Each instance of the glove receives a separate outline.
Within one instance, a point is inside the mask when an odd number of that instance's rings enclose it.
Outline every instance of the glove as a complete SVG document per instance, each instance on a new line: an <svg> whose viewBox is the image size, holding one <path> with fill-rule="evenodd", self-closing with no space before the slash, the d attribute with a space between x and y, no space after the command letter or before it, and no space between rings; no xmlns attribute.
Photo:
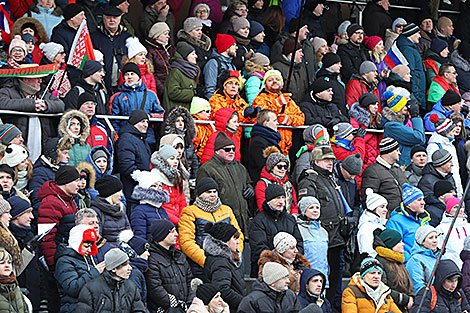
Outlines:
<svg viewBox="0 0 470 313"><path fill-rule="evenodd" d="M329 128L331 128L335 125L339 123L340 123L340 119L335 117L336 118L331 119L327 124L328 129Z"/></svg>
<svg viewBox="0 0 470 313"><path fill-rule="evenodd" d="M255 193L252 187L248 186L246 186L243 191L243 195L242 193L244 199L248 200L254 197L255 195Z"/></svg>
<svg viewBox="0 0 470 313"><path fill-rule="evenodd" d="M34 253L39 246L42 241L44 240L45 236L42 236L42 234L38 234L28 241L25 246L30 252Z"/></svg>
<svg viewBox="0 0 470 313"><path fill-rule="evenodd" d="M257 107L255 108L251 106L248 106L243 112L243 116L246 118L256 118L257 114L261 109L261 107Z"/></svg>
<svg viewBox="0 0 470 313"><path fill-rule="evenodd" d="M469 113L469 107L465 104L466 105L462 105L460 113L463 115L464 119L466 119Z"/></svg>
<svg viewBox="0 0 470 313"><path fill-rule="evenodd" d="M355 136L358 138L364 138L367 132L366 129L362 128L358 128L360 129L357 129Z"/></svg>
<svg viewBox="0 0 470 313"><path fill-rule="evenodd" d="M408 110L410 114L411 118L419 117L419 105L417 100L413 100L413 99L408 101Z"/></svg>

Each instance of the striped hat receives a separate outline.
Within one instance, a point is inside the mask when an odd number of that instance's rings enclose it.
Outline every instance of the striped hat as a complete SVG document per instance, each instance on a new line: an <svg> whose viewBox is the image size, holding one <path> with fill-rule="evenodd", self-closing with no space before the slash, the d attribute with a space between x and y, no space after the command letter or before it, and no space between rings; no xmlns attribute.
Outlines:
<svg viewBox="0 0 470 313"><path fill-rule="evenodd" d="M409 23L404 26L402 33L403 36L408 37L409 37L419 32L419 28L416 24L412 23Z"/></svg>
<svg viewBox="0 0 470 313"><path fill-rule="evenodd" d="M405 183L403 187L402 197L404 205L406 206L410 204L417 199L424 196L423 192L418 188Z"/></svg>
<svg viewBox="0 0 470 313"><path fill-rule="evenodd" d="M435 124L434 125L437 133L443 136L444 136L450 133L456 126L452 119L448 118L439 118L439 116L435 113L430 115L430 121Z"/></svg>
<svg viewBox="0 0 470 313"><path fill-rule="evenodd" d="M6 145L10 144L11 141L15 138L22 133L15 125L11 124L0 124L0 143Z"/></svg>
<svg viewBox="0 0 470 313"><path fill-rule="evenodd" d="M384 92L384 97L387 103L387 105L390 109L396 113L403 109L407 103L407 102L406 98L389 90L388 90Z"/></svg>
<svg viewBox="0 0 470 313"><path fill-rule="evenodd" d="M382 155L390 153L394 151L399 148L399 144L395 139L388 137L390 138L386 138L382 139L379 145L380 156L381 155Z"/></svg>

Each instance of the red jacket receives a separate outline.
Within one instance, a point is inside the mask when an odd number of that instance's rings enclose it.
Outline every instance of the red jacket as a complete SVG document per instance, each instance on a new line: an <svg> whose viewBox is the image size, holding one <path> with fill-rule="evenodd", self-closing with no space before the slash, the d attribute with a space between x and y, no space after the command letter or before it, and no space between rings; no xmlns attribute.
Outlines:
<svg viewBox="0 0 470 313"><path fill-rule="evenodd" d="M226 125L235 110L230 108L221 108L214 114L215 127L217 131L212 134L207 141L201 160L201 165L203 164L213 157L214 155L215 140L219 132L223 131L228 137L234 141L235 145L235 160L240 161L241 157L240 148L240 142L238 137L227 130L226 129Z"/></svg>
<svg viewBox="0 0 470 313"><path fill-rule="evenodd" d="M347 106L349 110L354 103L359 101L359 98L362 94L370 92L377 96L379 100L379 107L378 112L380 113L382 109L380 101L381 98L377 86L375 86L372 90L368 91L368 85L361 79L357 77L353 76L353 78L347 83L346 88L346 92Z"/></svg>
<svg viewBox="0 0 470 313"><path fill-rule="evenodd" d="M38 192L38 198L41 202L38 212L38 225L43 224L56 223L56 225L45 237L44 241L40 244L45 258L48 265L54 265L54 257L56 250L57 242L68 243L68 237L70 229L75 225L74 215L76 214L77 208L74 201L74 197L67 194L60 188L57 185L54 181L50 180L42 185Z"/></svg>
<svg viewBox="0 0 470 313"><path fill-rule="evenodd" d="M331 140L331 146L336 157L337 161L344 161L348 156L353 155L357 153L361 153L361 158L363 162L363 166L360 175L356 175L356 180L357 178L359 189L361 185L361 176L363 171L367 166L365 165L366 147L366 140L364 139L371 134L366 134L365 138L361 138L357 137L354 139L353 146L354 149L351 151L344 148L335 144ZM369 138L374 142L375 138ZM357 128L353 123L352 126Z"/></svg>
<svg viewBox="0 0 470 313"><path fill-rule="evenodd" d="M282 181L278 178L273 176L272 174L268 172L266 166L261 171L260 179L257 184L255 190L255 195L257 204L259 211L262 211L262 205L265 200L265 191L267 187L267 180L271 183L276 183L282 186L286 190L287 198L290 199L290 205L287 205L288 211L290 207L290 214L298 214L298 210L296 193L293 184L289 180L288 176L286 174L282 180Z"/></svg>
<svg viewBox="0 0 470 313"><path fill-rule="evenodd" d="M178 186L167 186L165 183L162 188L168 192L170 201L167 203L160 206L165 209L168 215L170 220L173 224L177 225L181 216L182 211L187 205L186 199L183 190L180 191Z"/></svg>

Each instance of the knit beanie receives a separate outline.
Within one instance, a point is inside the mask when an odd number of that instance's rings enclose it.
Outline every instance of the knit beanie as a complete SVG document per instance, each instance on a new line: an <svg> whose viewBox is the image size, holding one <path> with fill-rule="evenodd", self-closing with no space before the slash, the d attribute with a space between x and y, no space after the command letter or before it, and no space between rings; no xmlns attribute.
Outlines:
<svg viewBox="0 0 470 313"><path fill-rule="evenodd" d="M407 23L405 19L398 17L400 18L397 18L393 21L392 26L392 31L396 32L395 31L395 28L399 23L404 24L406 25Z"/></svg>
<svg viewBox="0 0 470 313"><path fill-rule="evenodd" d="M390 153L394 151L399 148L399 146L398 142L394 139L390 137L386 138L384 138L380 141L379 145L379 149L380 155L382 155Z"/></svg>
<svg viewBox="0 0 470 313"><path fill-rule="evenodd" d="M166 32L169 32L170 30L169 26L164 22L158 22L154 24L153 24L149 31L148 36L149 38L154 39L158 38L158 37Z"/></svg>
<svg viewBox="0 0 470 313"><path fill-rule="evenodd" d="M404 205L407 206L417 199L423 197L424 197L424 195L422 191L418 188L405 183L403 186L402 197Z"/></svg>
<svg viewBox="0 0 470 313"><path fill-rule="evenodd" d="M315 94L319 93L326 90L330 88L332 88L330 82L322 78L319 78L315 80L311 87L311 91Z"/></svg>
<svg viewBox="0 0 470 313"><path fill-rule="evenodd" d="M21 39L26 43L33 42L31 43L36 44L36 40L35 40L34 36L29 33L25 33L21 35Z"/></svg>
<svg viewBox="0 0 470 313"><path fill-rule="evenodd" d="M149 115L144 111L139 109L132 111L130 115L128 120L129 124L134 125L146 119L149 119Z"/></svg>
<svg viewBox="0 0 470 313"><path fill-rule="evenodd" d="M413 157L416 153L420 153L423 152L427 154L426 148L425 148L422 146L414 146L411 150L410 154L410 158L414 158Z"/></svg>
<svg viewBox="0 0 470 313"><path fill-rule="evenodd" d="M373 271L379 271L382 273L383 273L383 269L381 263L376 259L371 257L367 257L361 262L360 273L360 277L363 278L368 272Z"/></svg>
<svg viewBox="0 0 470 313"><path fill-rule="evenodd" d="M28 211L32 211L33 209L28 201L18 196L13 196L7 199L7 200L11 207L10 213L12 217L12 220L25 213Z"/></svg>
<svg viewBox="0 0 470 313"><path fill-rule="evenodd" d="M341 62L341 60L339 56L335 53L331 52L328 52L323 56L322 61L322 67L327 68L340 62Z"/></svg>
<svg viewBox="0 0 470 313"><path fill-rule="evenodd" d="M110 271L120 266L129 260L128 256L125 252L118 248L112 248L104 255L104 259L107 271Z"/></svg>
<svg viewBox="0 0 470 313"><path fill-rule="evenodd" d="M217 51L219 54L224 52L229 49L232 45L236 43L235 39L231 36L226 34L222 34L218 33L216 37L215 44Z"/></svg>
<svg viewBox="0 0 470 313"><path fill-rule="evenodd" d="M213 178L209 177L204 177L200 179L199 179L196 184L196 194L198 197L205 192L206 192L213 189L219 191L219 187L217 183Z"/></svg>
<svg viewBox="0 0 470 313"><path fill-rule="evenodd" d="M108 159L109 157L104 150L100 149L94 149L91 153L91 158L94 163L95 163L97 159L104 157L105 158L109 161Z"/></svg>
<svg viewBox="0 0 470 313"><path fill-rule="evenodd" d="M67 21L71 19L81 12L84 11L82 7L79 5L75 3L73 3L66 6L63 11L63 16L65 21Z"/></svg>
<svg viewBox="0 0 470 313"><path fill-rule="evenodd" d="M439 167L444 165L450 161L451 161L452 157L452 155L447 150L443 149L437 149L439 150L434 151L431 157L432 165L435 167Z"/></svg>
<svg viewBox="0 0 470 313"><path fill-rule="evenodd" d="M11 51L16 47L17 48L22 48L26 55L27 53L26 44L21 38L21 36L17 35L11 40L8 50L9 55L11 55Z"/></svg>
<svg viewBox="0 0 470 313"><path fill-rule="evenodd" d="M233 140L228 137L224 132L219 132L216 137L215 142L214 151L217 151L225 147L229 146L234 145L234 144Z"/></svg>
<svg viewBox="0 0 470 313"><path fill-rule="evenodd" d="M204 231L211 235L214 238L219 240L223 242L228 242L238 231L232 224L224 222L219 222L215 223L206 223L204 226Z"/></svg>
<svg viewBox="0 0 470 313"><path fill-rule="evenodd" d="M372 188L367 188L365 192L366 192L366 209L372 212L378 207L384 204L387 205L388 203L387 199L381 195L379 194L374 192Z"/></svg>
<svg viewBox="0 0 470 313"><path fill-rule="evenodd" d="M278 281L279 280L289 276L289 272L286 267L285 267L279 263L275 262L268 262L264 264L262 272L262 278L264 282L268 285L270 285Z"/></svg>
<svg viewBox="0 0 470 313"><path fill-rule="evenodd" d="M415 236L415 240L418 244L422 246L426 238L430 233L435 232L437 233L437 231L433 226L429 225L423 225L416 230Z"/></svg>
<svg viewBox="0 0 470 313"><path fill-rule="evenodd" d="M196 292L196 297L199 299L207 306L212 300L219 291L220 287L218 285L211 283L205 283L198 286Z"/></svg>
<svg viewBox="0 0 470 313"><path fill-rule="evenodd" d="M372 36L364 39L364 44L368 49L372 51L382 40L383 43L383 39L381 37L377 36Z"/></svg>
<svg viewBox="0 0 470 313"><path fill-rule="evenodd" d="M460 199L455 197L450 197L445 200L446 204L446 211L449 215L454 206L459 205L460 201Z"/></svg>
<svg viewBox="0 0 470 313"><path fill-rule="evenodd" d="M163 219L159 219L152 222L150 227L151 239L152 240L157 243L163 241L174 228L175 230L175 225L171 222L168 220Z"/></svg>
<svg viewBox="0 0 470 313"><path fill-rule="evenodd" d="M274 76L275 76L279 77L281 81L281 85L283 85L283 80L282 73L278 70L270 69L272 70L269 70L265 73L263 81L263 86L265 86L266 81L269 77Z"/></svg>
<svg viewBox="0 0 470 313"><path fill-rule="evenodd" d="M337 31L337 35L339 36L343 34L343 33L347 33L347 30L351 23L349 20L345 20L338 26Z"/></svg>
<svg viewBox="0 0 470 313"><path fill-rule="evenodd" d="M403 240L402 235L397 231L393 229L385 229L380 233L379 237L384 243L387 248L391 249Z"/></svg>
<svg viewBox="0 0 470 313"><path fill-rule="evenodd" d="M408 66L406 65L400 64L396 66L391 70L391 71L401 77L403 77L405 74L410 72L410 70Z"/></svg>
<svg viewBox="0 0 470 313"><path fill-rule="evenodd" d="M122 78L128 72L132 72L136 73L139 77L140 79L141 77L141 73L140 69L138 65L132 62L127 62L122 68Z"/></svg>
<svg viewBox="0 0 470 313"><path fill-rule="evenodd" d="M50 42L46 43L41 43L39 46L40 50L42 51L49 61L53 61L53 60L57 55L59 52L64 51L64 47L60 44L53 42Z"/></svg>
<svg viewBox="0 0 470 313"><path fill-rule="evenodd" d="M341 138L345 138L349 135L354 131L354 129L350 123L342 122L333 126L334 136Z"/></svg>
<svg viewBox="0 0 470 313"><path fill-rule="evenodd" d="M127 54L129 59L131 59L141 52L145 52L146 55L148 52L146 48L140 42L138 38L134 37L129 37L126 41L126 46L128 50L128 52Z"/></svg>
<svg viewBox="0 0 470 313"><path fill-rule="evenodd" d="M312 44L314 48L314 51L316 51L323 46L328 44L327 43L326 40L320 37L314 37L313 40Z"/></svg>
<svg viewBox="0 0 470 313"><path fill-rule="evenodd" d="M268 57L261 53L257 52L256 52L252 54L252 55L248 60L256 64L261 66L266 67L270 65L270 61Z"/></svg>
<svg viewBox="0 0 470 313"><path fill-rule="evenodd" d="M196 16L196 11L201 7L203 7L207 10L208 14L208 18L210 15L210 10L211 12L209 5L208 5L205 3L199 3L195 5L193 11L193 15Z"/></svg>
<svg viewBox="0 0 470 313"><path fill-rule="evenodd" d="M319 124L315 124L307 127L303 132L303 138L306 144L314 145L316 147L320 145L319 142L325 140L326 143L323 145L329 145L329 135L325 127Z"/></svg>
<svg viewBox="0 0 470 313"><path fill-rule="evenodd" d="M183 26L183 28L186 33L188 33L195 29L203 26L201 21L199 18L193 17L189 17L184 21Z"/></svg>
<svg viewBox="0 0 470 313"><path fill-rule="evenodd" d="M306 210L313 205L317 204L320 208L320 203L318 199L312 196L305 196L298 202L298 206L301 215L305 215Z"/></svg>
<svg viewBox="0 0 470 313"><path fill-rule="evenodd" d="M79 173L75 167L68 165L63 165L62 164L55 174L55 181L58 186L66 185L67 184L76 180L80 178L80 177Z"/></svg>
<svg viewBox="0 0 470 313"><path fill-rule="evenodd" d="M386 100L387 104L387 105L392 111L396 113L403 109L406 106L407 102L406 98L389 90L388 90L384 92L384 99Z"/></svg>
<svg viewBox="0 0 470 313"><path fill-rule="evenodd" d="M0 197L0 216L4 214L4 213L8 213L11 212L11 207L10 203L6 201L3 197Z"/></svg>
<svg viewBox="0 0 470 313"><path fill-rule="evenodd" d="M176 51L185 59L186 59L188 55L194 51L196 49L185 41L181 41L177 43L176 47Z"/></svg>
<svg viewBox="0 0 470 313"><path fill-rule="evenodd" d="M234 32L238 32L239 30L248 27L249 29L250 25L250 22L244 17L235 15L231 17L230 21L232 25Z"/></svg>
<svg viewBox="0 0 470 313"><path fill-rule="evenodd" d="M274 236L273 241L274 249L281 254L285 253L287 250L297 245L297 241L294 236L286 232L279 232Z"/></svg>
<svg viewBox="0 0 470 313"><path fill-rule="evenodd" d="M433 189L433 194L438 198L441 196L454 190L455 188L452 183L447 180L439 180L434 184Z"/></svg>
<svg viewBox="0 0 470 313"><path fill-rule="evenodd" d="M356 31L360 30L364 30L364 28L360 25L355 23L350 25L347 28L347 32L349 39Z"/></svg>
<svg viewBox="0 0 470 313"><path fill-rule="evenodd" d="M406 24L403 28L402 35L406 37L409 37L419 32L419 28L416 24L412 23L408 23L410 24Z"/></svg>
<svg viewBox="0 0 470 313"><path fill-rule="evenodd" d="M297 17L295 17L291 19L288 25L288 30L290 34L295 33L297 30L297 26L300 30L303 26L308 25L304 22L306 21L301 20L300 23L299 28L298 26L299 18Z"/></svg>
<svg viewBox="0 0 470 313"><path fill-rule="evenodd" d="M430 49L437 54L438 54L444 50L446 48L448 48L448 46L447 42L443 40L438 38L433 38L431 44Z"/></svg>
<svg viewBox="0 0 470 313"><path fill-rule="evenodd" d="M14 125L12 124L0 124L0 143L4 145L8 145L13 139L22 134L21 130Z"/></svg>
<svg viewBox="0 0 470 313"><path fill-rule="evenodd" d="M437 133L443 136L445 136L451 132L456 126L452 119L448 118L439 118L439 116L435 113L434 113L430 115L430 121L435 124L434 125Z"/></svg>
<svg viewBox="0 0 470 313"><path fill-rule="evenodd" d="M193 116L194 115L206 110L211 111L211 107L209 103L206 99L198 97L196 97L196 96L192 98L190 108L190 112Z"/></svg>
<svg viewBox="0 0 470 313"><path fill-rule="evenodd" d="M449 90L448 89L442 98L441 97L441 102L442 106L451 106L455 104L460 103L462 99L461 96L454 91L450 89Z"/></svg>
<svg viewBox="0 0 470 313"><path fill-rule="evenodd" d="M97 180L95 184L95 188L98 192L101 197L106 198L122 190L123 186L121 181L117 178L115 176L109 175L104 175L103 177Z"/></svg>
<svg viewBox="0 0 470 313"><path fill-rule="evenodd" d="M285 155L280 152L277 148L273 149L273 147L267 147L263 152L264 156L267 157L266 162L266 168L268 172L272 172L273 168L280 162L285 162L289 167L290 162L288 156Z"/></svg>
<svg viewBox="0 0 470 313"><path fill-rule="evenodd" d="M295 47L295 51L302 49L301 45L293 39L292 38L288 38L290 39L285 40L282 50L282 54L286 56L292 53L294 49L294 45Z"/></svg>
<svg viewBox="0 0 470 313"><path fill-rule="evenodd" d="M285 190L283 187L276 183L271 183L273 184L269 184L265 190L265 201L268 202L278 197L286 195Z"/></svg>
<svg viewBox="0 0 470 313"><path fill-rule="evenodd" d="M355 176L359 175L362 171L363 165L363 161L361 157L360 153L357 153L353 155L350 155L343 161L341 165L343 169L347 171L350 174Z"/></svg>
<svg viewBox="0 0 470 313"><path fill-rule="evenodd" d="M251 39L252 38L256 36L265 30L262 24L256 21L252 20L250 22L250 31L249 35Z"/></svg>
<svg viewBox="0 0 470 313"><path fill-rule="evenodd" d="M99 62L94 60L87 60L84 65L82 70L82 74L84 78L86 78L103 69L103 65Z"/></svg>
<svg viewBox="0 0 470 313"><path fill-rule="evenodd" d="M439 18L437 22L437 29L440 31L444 29L446 27L453 25L453 23L451 19L445 16L443 16Z"/></svg>
<svg viewBox="0 0 470 313"><path fill-rule="evenodd" d="M375 94L371 93L363 93L359 98L359 103L360 107L367 109L370 105L375 104L379 102L379 100Z"/></svg>
<svg viewBox="0 0 470 313"><path fill-rule="evenodd" d="M162 144L164 145L160 145L158 152L158 153L164 160L168 160L170 157L179 155L178 151L171 145L167 144Z"/></svg>
<svg viewBox="0 0 470 313"><path fill-rule="evenodd" d="M377 71L377 67L376 66L373 62L369 61L363 61L360 66L359 70L359 74L362 75L366 74L370 72Z"/></svg>

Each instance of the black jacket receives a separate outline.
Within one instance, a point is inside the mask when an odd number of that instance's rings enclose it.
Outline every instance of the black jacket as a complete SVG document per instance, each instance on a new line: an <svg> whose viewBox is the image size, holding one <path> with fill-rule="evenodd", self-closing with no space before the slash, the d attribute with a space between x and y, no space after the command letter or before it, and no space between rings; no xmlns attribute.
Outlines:
<svg viewBox="0 0 470 313"><path fill-rule="evenodd" d="M109 272L106 269L101 275L88 282L81 290L79 296L79 302L76 307L75 312L84 313L91 312L123 312L121 313L147 312L145 306L140 297L139 292L135 284L129 279L119 281L113 278Z"/></svg>
<svg viewBox="0 0 470 313"><path fill-rule="evenodd" d="M335 104L339 109L344 116L348 116L348 111L346 107L347 102L346 97L345 85L342 80L339 79L339 74L332 72L325 68L321 67L316 74L316 79L323 79L329 82L332 88L333 92L333 98L331 102Z"/></svg>
<svg viewBox="0 0 470 313"><path fill-rule="evenodd" d="M440 174L431 163L427 163L423 169L422 173L422 177L418 184L418 188L423 192L426 203L428 202L428 198L434 195L434 190L433 192L434 184L439 180L447 180L454 186L454 190L456 185L452 173L448 173L445 177Z"/></svg>
<svg viewBox="0 0 470 313"><path fill-rule="evenodd" d="M243 299L238 308L238 313L263 313L267 312L274 313L295 313L300 311L301 306L295 293L290 290L279 292L272 289L260 277L253 283L252 292Z"/></svg>
<svg viewBox="0 0 470 313"><path fill-rule="evenodd" d="M78 80L75 86L69 91L64 99L65 106L65 110L69 110L73 109L78 110L80 109L77 102L79 96L84 92L88 93L95 96L96 104L95 111L97 115L110 115L109 106L109 97L107 93L106 89L103 84L97 83L95 87L86 82L82 76Z"/></svg>
<svg viewBox="0 0 470 313"><path fill-rule="evenodd" d="M121 211L121 209L119 205L109 203L106 199L101 196L97 196L91 203L91 208L97 213L100 226L101 234L109 243L118 245L118 237L120 232L127 229L131 229L129 221L125 211Z"/></svg>
<svg viewBox="0 0 470 313"><path fill-rule="evenodd" d="M431 219L429 223L431 226L436 227L440 224L443 215L446 210L446 204L440 201L434 194L430 194L427 198L426 200L426 204L425 209L430 215Z"/></svg>
<svg viewBox="0 0 470 313"><path fill-rule="evenodd" d="M192 272L184 254L180 251L172 247L168 250L157 243L152 242L149 249L150 255L148 261L148 269L145 275L147 283L148 297L147 296L148 307L151 313L157 312L157 308L162 308L164 311L171 307L181 306L183 303L189 306L195 296L194 292L191 288Z"/></svg>
<svg viewBox="0 0 470 313"><path fill-rule="evenodd" d="M363 13L363 25L365 32L368 36L378 36L384 39L385 37L386 30L392 26L392 19L390 15L383 7L379 5L374 2L369 2L366 7Z"/></svg>
<svg viewBox="0 0 470 313"><path fill-rule="evenodd" d="M362 62L370 59L367 48L362 44L358 47L350 42L347 43L339 46L337 53L341 60L342 64L341 72L342 79L346 84L350 79L353 74L359 74L359 68Z"/></svg>
<svg viewBox="0 0 470 313"><path fill-rule="evenodd" d="M304 124L307 125L320 124L328 128L331 128L335 125L341 122L349 122L349 119L344 115L341 112L338 108L333 102L329 102L319 99L310 93L310 100L300 103L299 107L305 116L305 120Z"/></svg>
<svg viewBox="0 0 470 313"><path fill-rule="evenodd" d="M304 23L308 25L308 29L310 33L312 38L315 37L320 37L326 39L327 37L322 25L322 16L318 16L314 15L312 11L305 9L303 13L302 19L302 23Z"/></svg>

